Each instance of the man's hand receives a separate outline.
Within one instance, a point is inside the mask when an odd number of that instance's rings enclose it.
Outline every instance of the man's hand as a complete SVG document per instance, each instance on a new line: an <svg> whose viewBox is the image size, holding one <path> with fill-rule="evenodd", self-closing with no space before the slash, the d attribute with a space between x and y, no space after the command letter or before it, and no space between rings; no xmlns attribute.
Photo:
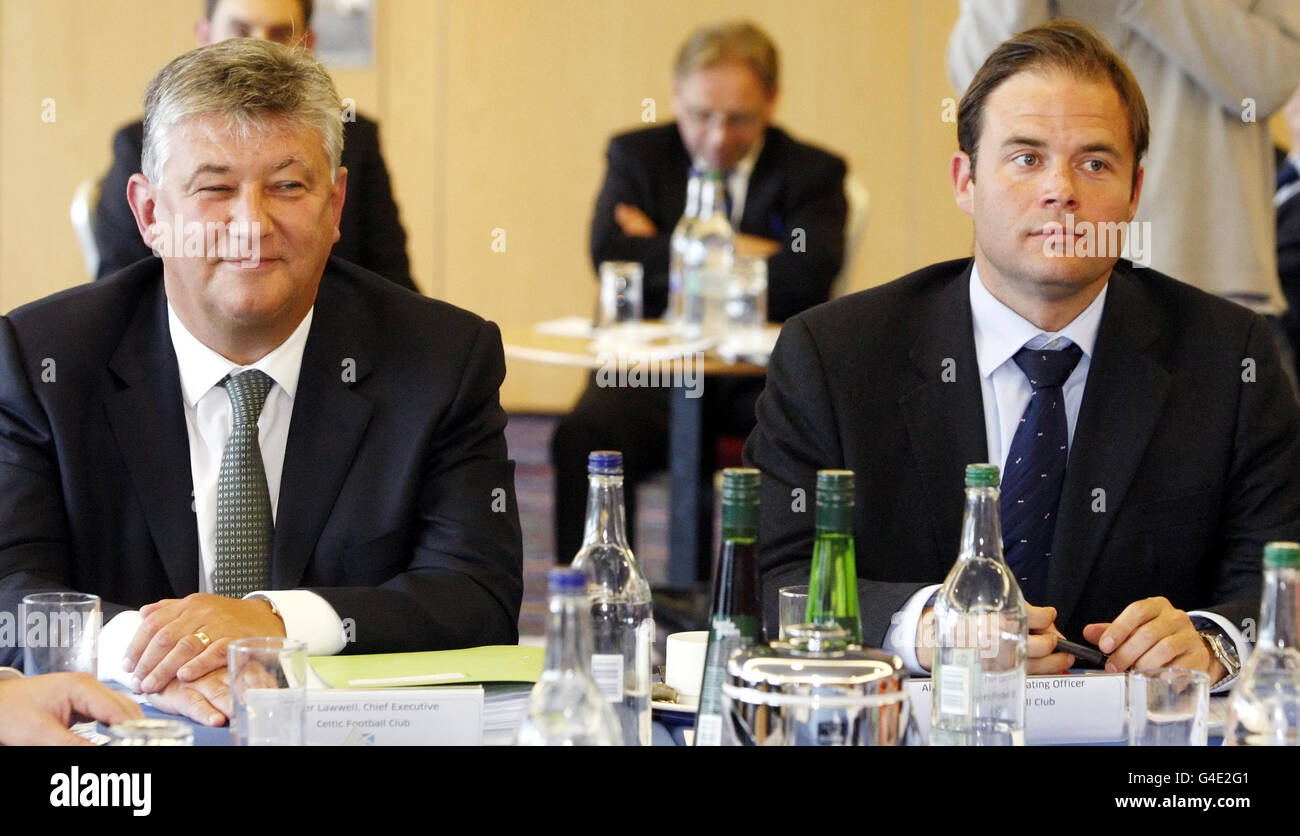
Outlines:
<svg viewBox="0 0 1300 836"><path fill-rule="evenodd" d="M161 692L175 677L184 682L192 682L226 665L226 648L230 640L238 637L286 636L283 621L272 610L268 601L261 599L240 600L211 594L196 593L181 599L165 599L143 607L140 612L144 620L126 649L123 667L126 672L133 673L136 687L147 694ZM203 635L210 640L205 645Z"/></svg>
<svg viewBox="0 0 1300 836"><path fill-rule="evenodd" d="M70 731L68 727L77 715L110 725L144 717L139 706L126 695L107 688L89 674L64 672L10 680L0 681L0 745L94 745L89 741Z"/></svg>
<svg viewBox="0 0 1300 836"><path fill-rule="evenodd" d="M1064 636L1055 628L1054 621L1058 612L1052 607L1038 607L1027 604L1029 633L1027 674L1058 674L1071 668L1076 662L1074 655L1063 652L1055 652L1057 641Z"/></svg>
<svg viewBox="0 0 1300 836"><path fill-rule="evenodd" d="M1175 608L1164 597L1155 597L1132 603L1110 623L1089 624L1084 629L1084 638L1109 655L1106 671L1146 670L1174 666L1207 672L1215 683L1227 673L1199 634L1186 612Z"/></svg>
<svg viewBox="0 0 1300 836"><path fill-rule="evenodd" d="M230 695L228 673L225 668L211 672L189 683L174 678L160 693L151 694L148 698L151 705L165 712L181 715L208 726L221 726L233 713Z"/></svg>
<svg viewBox="0 0 1300 836"><path fill-rule="evenodd" d="M1054 652L1057 640L1061 635L1054 625L1056 610L1051 607L1037 607L1027 604L1029 629L1027 674L1047 674L1058 673L1073 666L1076 661L1071 654ZM927 607L918 626L917 641L917 659L922 668L928 671L932 669L933 649L936 643L933 609Z"/></svg>
<svg viewBox="0 0 1300 836"><path fill-rule="evenodd" d="M618 203L614 209L614 219L621 229L624 235L631 237L653 237L658 234L658 229L651 219L639 208L630 204Z"/></svg>

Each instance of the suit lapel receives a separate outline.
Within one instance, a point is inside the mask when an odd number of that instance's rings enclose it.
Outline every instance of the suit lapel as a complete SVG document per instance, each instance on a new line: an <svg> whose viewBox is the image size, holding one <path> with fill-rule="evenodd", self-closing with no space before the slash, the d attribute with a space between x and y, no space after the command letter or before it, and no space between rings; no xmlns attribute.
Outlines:
<svg viewBox="0 0 1300 836"><path fill-rule="evenodd" d="M1053 556L1049 572L1048 595L1058 608L1057 624L1068 622L1098 557L1118 509L1122 504L1159 418L1171 383L1169 374L1148 349L1160 334L1157 319L1143 289L1120 264L1112 276L1071 448L1053 541Z"/></svg>
<svg viewBox="0 0 1300 836"><path fill-rule="evenodd" d="M126 385L105 401L109 424L144 513L146 523L174 593L179 597L199 590L199 547L193 503L192 470L178 367L169 332L164 291L160 280L155 291L146 292L108 367Z"/></svg>
<svg viewBox="0 0 1300 836"><path fill-rule="evenodd" d="M923 317L923 326L910 354L922 382L899 400L920 482L928 499L925 512L930 515L937 551L945 568L955 557L960 536L961 510L964 506L963 477L965 464L987 460L987 442L968 288L970 265L937 296L938 310Z"/></svg>
<svg viewBox="0 0 1300 836"><path fill-rule="evenodd" d="M327 267L318 293L303 360L286 447L276 519L272 584L276 589L299 586L323 528L330 515L371 415L372 403L351 389L370 374L370 358L361 339L354 312L361 307L351 297L350 288Z"/></svg>

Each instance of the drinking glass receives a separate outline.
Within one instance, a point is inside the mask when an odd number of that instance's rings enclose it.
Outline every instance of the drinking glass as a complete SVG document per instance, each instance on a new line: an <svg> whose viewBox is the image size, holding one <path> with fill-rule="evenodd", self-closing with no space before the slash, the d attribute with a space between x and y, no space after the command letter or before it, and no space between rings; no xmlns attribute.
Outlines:
<svg viewBox="0 0 1300 836"><path fill-rule="evenodd" d="M1209 676L1204 672L1178 668L1162 668L1148 671L1131 671L1128 675L1128 700L1129 744L1136 746L1205 746L1208 738Z"/></svg>
<svg viewBox="0 0 1300 836"><path fill-rule="evenodd" d="M24 673L29 676L55 672L79 672L97 676L98 638L102 619L101 598L93 594L70 592L45 592L26 595L22 600L22 627L24 643ZM106 738L98 734L94 720L76 714L70 729L75 733L95 742L103 742Z"/></svg>
<svg viewBox="0 0 1300 836"><path fill-rule="evenodd" d="M788 639L788 629L790 625L807 623L807 608L809 592L809 585L782 586L779 590L779 638L782 642Z"/></svg>
<svg viewBox="0 0 1300 836"><path fill-rule="evenodd" d="M146 718L123 722L113 726L109 730L108 746L193 746L193 730L189 724L181 720Z"/></svg>
<svg viewBox="0 0 1300 836"><path fill-rule="evenodd" d="M600 297L596 324L598 328L607 328L615 326L634 326L640 323L643 317L643 266L638 262L607 261L600 264Z"/></svg>
<svg viewBox="0 0 1300 836"><path fill-rule="evenodd" d="M762 343L762 338L767 319L767 294L768 290L767 263L764 258L752 256L736 256L725 290L726 333L725 343L733 353L743 353L757 349Z"/></svg>
<svg viewBox="0 0 1300 836"><path fill-rule="evenodd" d="M301 641L281 637L241 638L228 645L229 684L234 712L231 723L232 741L236 746L303 746L305 735L307 665L306 644Z"/></svg>

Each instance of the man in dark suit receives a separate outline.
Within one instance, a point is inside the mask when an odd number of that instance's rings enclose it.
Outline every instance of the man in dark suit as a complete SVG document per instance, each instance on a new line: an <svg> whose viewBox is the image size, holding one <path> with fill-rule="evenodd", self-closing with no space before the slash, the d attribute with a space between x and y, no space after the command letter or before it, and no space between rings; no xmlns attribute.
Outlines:
<svg viewBox="0 0 1300 836"><path fill-rule="evenodd" d="M349 108L344 125L345 140L341 164L349 170L350 193L340 221L340 238L332 254L363 267L409 289L418 291L411 277L406 250L406 238L392 193L388 173L381 153L378 124ZM144 125L138 120L121 128L113 137L113 163L102 181L93 217L93 232L100 260L96 278L103 278L152 254L136 230L135 221L125 196L129 178L140 170ZM310 49L315 41L310 25L313 0L205 0L205 15L196 25L196 38L200 46L235 37L252 37Z"/></svg>
<svg viewBox="0 0 1300 836"><path fill-rule="evenodd" d="M843 265L846 204L843 187L846 166L841 158L795 140L771 123L778 93L777 50L768 37L750 23L729 23L697 29L681 48L674 71L674 123L618 135L609 143L607 174L596 203L591 232L591 261L625 260L641 262L644 268L644 301L647 317L661 316L667 304L670 235L685 210L690 169L723 171L730 196L737 254L766 257L768 273L768 318L777 323L829 297L831 285ZM551 446L556 472L557 561L569 561L581 543L586 491L585 455L592 449L622 449L629 488L666 464L668 425L667 390L599 387L593 378L572 413L560 421ZM709 378L704 388L706 436L747 433L753 425L753 405L763 381ZM630 525L635 491L628 489Z"/></svg>
<svg viewBox="0 0 1300 836"><path fill-rule="evenodd" d="M101 641L101 677L124 658L124 678L167 709L219 724L229 709L223 681L225 646L232 637L286 635L307 640L311 653L400 651L514 642L522 588L520 535L498 391L505 365L497 328L473 314L399 289L370 272L330 256L350 174L338 164L342 128L338 97L324 69L306 54L252 39L235 39L194 51L173 61L156 76L147 93L144 174L132 177L129 194L139 231L165 257L136 264L112 281L79 287L21 308L0 321L0 579L0 610L15 612L23 593L70 588L99 594L108 618ZM190 252L189 225L218 239ZM181 251L169 239L182 221L187 238Z"/></svg>
<svg viewBox="0 0 1300 836"><path fill-rule="evenodd" d="M957 204L974 219L975 258L939 264L802 314L785 324L745 456L764 471L762 544L765 596L772 603L779 585L806 582L813 527L811 494L818 468L850 468L858 474L855 525L865 640L892 648L914 667L928 668L927 602L957 557L963 505L963 465L989 460L1003 468L1003 538L1030 607L1030 672L1056 672L1076 659L1055 649L1058 632L1098 644L1114 670L1175 665L1207 671L1220 690L1229 685L1257 612L1263 543L1300 536L1300 407L1288 385L1268 323L1250 311L1124 261L1098 237L1105 223L1128 223L1139 201L1148 122L1140 88L1103 40L1083 24L1055 23L1020 34L991 54L959 105L959 143L951 168ZM1043 504L1034 532L1008 537L1008 502ZM1045 463L1018 500L1009 482L1025 457ZM1040 360L1058 364L1059 376L1027 371ZM1038 452L1036 438L1056 433L1062 444ZM805 505L791 503L796 488L810 497Z"/></svg>

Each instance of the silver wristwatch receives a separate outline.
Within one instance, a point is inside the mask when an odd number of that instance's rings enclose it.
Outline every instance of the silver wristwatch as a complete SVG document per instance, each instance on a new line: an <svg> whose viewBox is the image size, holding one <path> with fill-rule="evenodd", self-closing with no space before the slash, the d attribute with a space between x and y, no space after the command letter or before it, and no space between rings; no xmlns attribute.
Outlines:
<svg viewBox="0 0 1300 836"><path fill-rule="evenodd" d="M1239 674L1241 663L1235 644L1225 635L1221 631L1213 629L1205 629L1198 632L1214 656L1225 668L1226 674L1219 680L1213 683L1210 687L1216 687L1221 683L1231 679Z"/></svg>

